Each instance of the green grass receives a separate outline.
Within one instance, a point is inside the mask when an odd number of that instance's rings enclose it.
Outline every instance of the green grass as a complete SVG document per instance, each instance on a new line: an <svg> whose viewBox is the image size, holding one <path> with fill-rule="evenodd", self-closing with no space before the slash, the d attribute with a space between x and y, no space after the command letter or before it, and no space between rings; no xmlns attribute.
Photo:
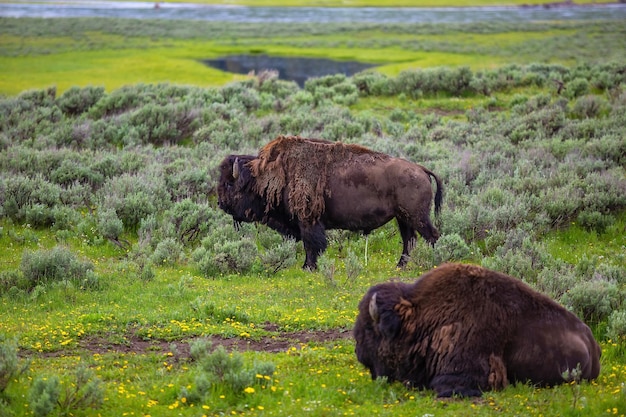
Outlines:
<svg viewBox="0 0 626 417"><path fill-rule="evenodd" d="M46 21L39 19L0 19L0 94L15 95L25 90L45 88L54 85L60 94L73 86L103 85L109 92L128 84L166 82L204 86L222 85L244 77L212 69L199 61L224 55L258 53L280 56L320 57L341 60L353 60L377 64L377 71L393 76L407 69L446 66L468 66L474 70L489 69L515 63L547 62L571 65L582 61L591 62L623 59L626 48L623 25L618 22L560 23L529 23L522 25L494 23L475 25L339 25L328 24L306 25L228 24L197 22L163 21L156 26L146 21L127 21L120 19L57 19ZM566 46L576 44L575 50Z"/></svg>
<svg viewBox="0 0 626 417"><path fill-rule="evenodd" d="M626 213L622 213L612 225L608 227L606 231L600 234L595 231L586 229L575 222L565 229L556 231L549 236L546 240L551 255L572 264L578 263L581 259L586 258L594 262L606 262L618 265L626 265Z"/></svg>
<svg viewBox="0 0 626 417"><path fill-rule="evenodd" d="M306 273L295 266L274 276L258 275L230 275L208 279L201 277L188 265L157 269L156 279L146 282L136 279L119 248L107 242L92 246L79 240L67 241L71 248L94 262L98 274L107 278L103 291L89 291L53 286L35 298L14 299L0 298L0 333L19 337L20 345L31 362L29 371L11 385L5 394L14 415L29 415L27 387L37 375L58 375L69 385L71 372L80 363L87 364L104 383L105 399L99 415L167 415L173 412L185 416L230 414L237 415L292 415L304 412L316 416L341 415L475 415L480 416L513 415L546 416L623 415L626 410L626 393L622 383L626 378L626 357L623 344L603 341L602 373L596 382L547 389L521 385L486 394L482 399L443 401L434 398L433 393L408 390L401 385L372 381L367 371L356 360L353 341L349 338L327 342L293 343L276 353L250 351L243 353L245 366L262 361L275 363L276 371L270 380L238 399L221 398L221 391L214 391L203 404L192 404L179 394L184 387L194 387L195 365L181 352L191 339L209 335L252 341L296 331L351 328L359 299L369 286L395 275L408 279L423 272L414 266L409 271L398 271L394 268L399 242L391 227L386 227L370 235L370 260L366 269L354 280L348 281L341 266L348 247L360 255L364 249L364 239L354 235L343 249L332 247L328 250L339 266L335 281L328 281L319 273ZM0 242L12 250L0 253L0 262L4 270L17 267L22 250L51 247L56 244L53 233L4 224ZM130 345L132 336L153 345L153 349L127 354L111 350L95 351L80 349L78 341L98 338L105 348ZM618 231L624 224L624 216L606 235L596 237L596 246L612 254L624 242ZM573 227L566 231L554 232L544 239L552 245L565 245L570 234L581 236L582 232ZM561 250L581 247L576 241ZM165 342L166 350L159 349L159 342ZM207 311L224 313L212 317ZM267 331L267 322L277 326Z"/></svg>
<svg viewBox="0 0 626 417"><path fill-rule="evenodd" d="M263 274L229 275L209 279L199 276L192 266L186 264L158 269L155 280L144 282L139 280L121 249L107 242L94 245L77 239L65 241L73 250L91 260L106 284L101 291L82 291L75 288L49 286L46 292L17 299L0 297L0 333L18 337L23 354L32 361L28 372L10 385L5 395L13 416L29 415L28 388L35 377L57 375L68 385L71 374L78 364L87 364L104 383L105 401L98 413L103 416L136 415L169 415L173 412L185 416L232 414L241 415L297 415L305 411L312 416L345 415L474 415L481 416L514 415L543 416L623 415L626 410L626 393L622 382L626 379L626 354L623 343L603 341L602 374L593 383L544 389L527 386L510 387L503 391L485 394L482 399L445 401L435 399L433 393L408 390L401 385L372 381L367 371L356 360L353 341L349 338L317 343L292 343L275 353L249 351L243 354L246 367L263 360L275 363L276 371L268 383L230 403L217 391L201 404L189 404L180 394L183 387L194 387L197 370L182 351L191 339L211 335L253 341L266 337L278 337L286 332L343 329L348 332L354 322L358 300L369 286L395 275L409 280L423 272L413 264L409 271L398 271L394 268L400 241L390 225L373 233L369 240L369 264L355 280L348 280L341 266L349 248L362 256L365 239L354 235L342 249L332 245L328 253L336 261L339 268L333 283L318 273L304 273L297 265L272 277ZM25 249L49 248L57 244L54 233L4 223L1 230L0 245L9 249L0 253L1 270L15 269ZM586 251L580 240L589 241L590 235L574 227L545 236L549 246L557 245L562 253ZM608 256L621 253L623 217L604 234L593 238L594 248ZM137 338L154 347L133 353L120 353L115 350L129 345ZM81 348L79 342L97 338L102 347L97 351ZM90 411L73 415L94 415ZM276 326L267 330L267 322ZM299 246L299 260L304 256Z"/></svg>
<svg viewBox="0 0 626 417"><path fill-rule="evenodd" d="M277 366L276 372L265 387L257 387L253 393L245 394L241 405L236 407L228 406L216 395L205 403L192 405L179 396L181 387L194 384L189 371L193 364L177 361L174 353L123 356L113 353L80 357L70 356L33 361L31 368L37 371L52 369L69 371L79 363L88 363L106 384L105 400L100 415L170 415L174 413L185 416L214 415L303 415L323 416L334 415L370 415L395 416L428 414L446 416L472 415L483 416L507 415L548 416L618 416L623 415L626 405L621 381L626 377L626 366L618 366L603 375L597 383L577 386L563 386L552 389L541 389L525 386L511 387L502 392L488 394L481 400L464 400L442 401L435 399L431 393L408 391L400 385L373 382L367 373L354 363L351 343L333 346L327 345L296 347L285 352L273 354L244 353L245 362L272 360ZM23 410L19 415L28 415L26 400L19 396L26 393L12 386L8 393L15 400L14 409ZM78 415L92 415L92 412Z"/></svg>
<svg viewBox="0 0 626 417"><path fill-rule="evenodd" d="M74 86L84 86L89 85L104 86L110 91L129 84L171 82L179 84L191 84L203 86L217 86L240 79L242 77L212 69L198 61L202 56L200 52L189 53L194 46L191 42L186 42L189 48L160 46L147 49L134 49L64 52L47 55L35 55L23 57L4 57L0 66L0 72L7 75L0 83L0 90L6 94L13 94L40 86L55 86L60 93ZM214 52L203 57L214 56Z"/></svg>

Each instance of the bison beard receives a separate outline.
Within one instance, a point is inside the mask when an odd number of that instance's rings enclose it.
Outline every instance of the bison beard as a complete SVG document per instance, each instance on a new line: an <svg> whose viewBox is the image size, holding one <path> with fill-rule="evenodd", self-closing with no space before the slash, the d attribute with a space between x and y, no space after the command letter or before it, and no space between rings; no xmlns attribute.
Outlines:
<svg viewBox="0 0 626 417"><path fill-rule="evenodd" d="M326 229L343 229L368 233L395 218L403 241L403 250L397 266L404 267L415 244L417 232L432 245L438 240L439 233L429 219L433 195L431 177L435 180L437 187L434 197L436 215L439 211L442 200L442 183L436 175L422 166L367 149L361 146L290 136L280 136L260 150L259 156L241 155L230 155L221 163L218 190L219 206L237 221L263 223L284 235L303 241L306 254L304 269L316 269L318 256L327 248Z"/></svg>
<svg viewBox="0 0 626 417"><path fill-rule="evenodd" d="M439 397L460 396L481 396L483 391L503 388L511 381L549 386L566 382L563 373L580 367L582 379L593 380L599 375L601 351L589 328L573 314L546 296L535 291L519 280L500 273L476 266L459 264L445 264L425 274L412 284L396 282L384 283L371 287L359 304L359 312L354 329L357 359L370 370L372 378L386 377L391 381L398 380L410 387L433 389Z"/></svg>

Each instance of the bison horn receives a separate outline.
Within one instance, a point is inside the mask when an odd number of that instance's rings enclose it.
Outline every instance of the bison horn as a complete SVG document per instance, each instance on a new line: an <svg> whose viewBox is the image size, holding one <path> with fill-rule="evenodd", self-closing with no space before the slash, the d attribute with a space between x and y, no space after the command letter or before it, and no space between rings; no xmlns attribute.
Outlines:
<svg viewBox="0 0 626 417"><path fill-rule="evenodd" d="M379 319L378 308L376 301L377 294L375 292L369 302L369 313L372 319L375 323L377 323Z"/></svg>
<svg viewBox="0 0 626 417"><path fill-rule="evenodd" d="M233 164L233 170L232 174L234 179L237 180L239 176L239 169L238 158L236 158Z"/></svg>

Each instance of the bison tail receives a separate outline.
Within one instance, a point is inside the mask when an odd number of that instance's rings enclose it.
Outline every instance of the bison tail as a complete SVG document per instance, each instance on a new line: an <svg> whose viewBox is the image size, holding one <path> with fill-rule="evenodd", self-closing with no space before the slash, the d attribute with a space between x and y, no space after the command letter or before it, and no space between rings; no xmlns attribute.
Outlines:
<svg viewBox="0 0 626 417"><path fill-rule="evenodd" d="M423 167L424 171L429 175L433 177L436 183L436 191L434 200L435 206L435 215L438 216L440 212L443 199L443 187L441 179L433 172Z"/></svg>
<svg viewBox="0 0 626 417"><path fill-rule="evenodd" d="M438 216L440 212L443 199L443 186L441 181L438 176L434 176L435 180L436 180L437 188L435 196L435 215L437 215Z"/></svg>

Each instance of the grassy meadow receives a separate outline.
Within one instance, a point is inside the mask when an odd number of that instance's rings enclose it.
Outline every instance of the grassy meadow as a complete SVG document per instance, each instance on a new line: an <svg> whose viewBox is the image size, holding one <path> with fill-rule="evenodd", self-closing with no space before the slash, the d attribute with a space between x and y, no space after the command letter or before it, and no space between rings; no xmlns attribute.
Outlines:
<svg viewBox="0 0 626 417"><path fill-rule="evenodd" d="M1 18L0 26L0 94L15 95L28 89L55 86L60 94L74 86L104 86L108 92L128 84L167 82L209 87L221 85L243 78L210 68L200 61L230 54L260 54L353 60L376 64L379 72L393 76L406 69L464 65L476 70L491 69L508 64L551 63L574 65L581 63L605 62L623 59L626 48L626 25L620 21L596 22L546 22L511 24L491 23L456 25L294 24L272 25L185 21L140 21L116 19L19 19Z"/></svg>
<svg viewBox="0 0 626 417"><path fill-rule="evenodd" d="M217 416L221 415L542 416L625 416L626 410L626 26L623 22L541 22L528 24L404 25L279 25L87 19L0 19L0 310L0 416ZM394 278L409 281L446 260L476 263L516 276L565 305L590 325L603 350L600 378L548 388L520 384L473 399L438 400L432 392L409 390L400 384L373 380L357 361L350 333L360 298L371 285ZM406 271L395 268L402 247L393 222L367 236L333 230L317 272L301 271L304 255L301 243L285 240L262 225L244 224L238 231L216 204L217 166L227 153L253 153L281 133L353 142L424 164L444 179L444 206L437 224L443 235L433 249L420 239ZM207 68L199 60L238 52L369 61L380 67L349 77L334 75L308 81L303 88L278 78L271 71L242 77Z"/></svg>

